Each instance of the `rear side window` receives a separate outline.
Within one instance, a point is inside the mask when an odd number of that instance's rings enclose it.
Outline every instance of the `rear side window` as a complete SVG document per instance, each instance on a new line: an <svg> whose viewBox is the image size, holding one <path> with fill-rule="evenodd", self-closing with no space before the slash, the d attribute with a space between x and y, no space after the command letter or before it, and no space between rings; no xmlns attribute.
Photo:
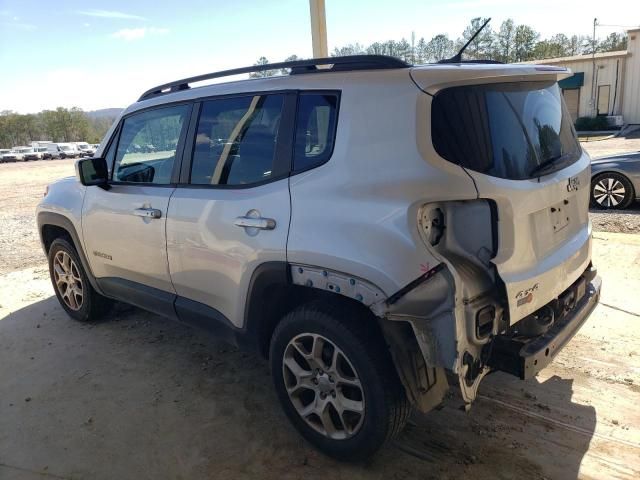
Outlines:
<svg viewBox="0 0 640 480"><path fill-rule="evenodd" d="M330 157L334 146L337 117L338 96L335 94L301 93L299 97L297 114L294 159L294 170L299 171L312 168L326 162Z"/></svg>
<svg viewBox="0 0 640 480"><path fill-rule="evenodd" d="M437 153L447 160L474 171L501 178L520 180L535 177L544 169L544 173L551 173L574 163L580 157L581 149L576 139L571 120L556 82L519 82L455 87L444 90L436 95L432 104L432 141Z"/></svg>
<svg viewBox="0 0 640 480"><path fill-rule="evenodd" d="M214 185L245 185L258 183L269 179L272 175L284 95L274 94L219 99L203 102L197 129L192 162L191 184Z"/></svg>

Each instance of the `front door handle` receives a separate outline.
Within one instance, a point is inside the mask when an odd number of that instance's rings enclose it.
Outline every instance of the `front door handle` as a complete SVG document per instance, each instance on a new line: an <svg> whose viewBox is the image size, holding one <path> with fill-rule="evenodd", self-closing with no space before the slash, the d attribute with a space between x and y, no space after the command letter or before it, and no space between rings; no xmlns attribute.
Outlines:
<svg viewBox="0 0 640 480"><path fill-rule="evenodd" d="M234 223L237 226L245 228L252 228L264 230L273 230L276 225L276 220L269 218L257 217L241 216L237 217Z"/></svg>
<svg viewBox="0 0 640 480"><path fill-rule="evenodd" d="M139 208L134 210L133 209L133 214L140 217L156 219L161 218L162 214L161 210L152 208Z"/></svg>

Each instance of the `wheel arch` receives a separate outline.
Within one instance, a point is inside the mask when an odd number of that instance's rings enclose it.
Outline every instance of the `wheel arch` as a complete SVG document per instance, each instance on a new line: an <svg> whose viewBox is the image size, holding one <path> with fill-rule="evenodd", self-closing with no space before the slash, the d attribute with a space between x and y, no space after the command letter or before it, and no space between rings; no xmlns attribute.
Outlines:
<svg viewBox="0 0 640 480"><path fill-rule="evenodd" d="M64 238L73 245L81 261L85 272L92 286L98 293L103 294L91 271L90 265L82 247L82 244L73 223L66 217L58 213L52 212L42 211L37 214L37 224L41 242L44 251L47 256L51 245L56 238Z"/></svg>
<svg viewBox="0 0 640 480"><path fill-rule="evenodd" d="M322 288L318 285L313 286L297 283L292 274L292 269L299 267L282 261L264 262L257 267L252 276L247 293L244 317L243 337L239 342L268 358L269 346L273 332L280 321L286 314L301 305L319 299L329 302L350 304L369 313L377 330L380 328L372 309L363 303L338 292ZM383 335L381 328L379 333ZM344 275L347 279L351 277Z"/></svg>

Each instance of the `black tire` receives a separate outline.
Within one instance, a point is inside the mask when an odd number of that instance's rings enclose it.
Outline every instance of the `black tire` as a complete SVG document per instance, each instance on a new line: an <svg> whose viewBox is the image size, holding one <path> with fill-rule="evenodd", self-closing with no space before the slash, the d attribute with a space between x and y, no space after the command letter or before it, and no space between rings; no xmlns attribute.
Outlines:
<svg viewBox="0 0 640 480"><path fill-rule="evenodd" d="M324 453L339 460L360 461L370 457L403 429L411 411L411 407L394 367L391 356L372 315L355 305L344 303L313 302L297 308L284 317L273 333L270 348L270 365L275 388L281 404L287 416L303 437ZM321 335L335 344L352 365L356 376L360 381L364 410L358 427L348 438L338 439L330 438L314 429L297 411L287 391L283 364L287 347L292 339L307 333ZM316 391L314 398L318 399Z"/></svg>
<svg viewBox="0 0 640 480"><path fill-rule="evenodd" d="M99 319L105 315L110 309L113 303L112 301L96 292L92 286L76 251L74 247L70 242L63 238L57 238L52 243L49 249L48 257L50 276L54 290L59 302L68 315L76 320L85 322ZM62 289L69 288L60 286L56 281L56 276L54 263L59 253L62 257L65 254L69 256L75 267L74 271L76 275L80 280L82 294L81 299L81 303L77 301L78 296L74 296L78 308L73 309L63 297Z"/></svg>
<svg viewBox="0 0 640 480"><path fill-rule="evenodd" d="M591 182L590 203L593 208L608 209L625 209L631 204L635 196L633 186L629 179L623 175L615 172L607 172L596 175ZM624 192L620 191L624 188Z"/></svg>

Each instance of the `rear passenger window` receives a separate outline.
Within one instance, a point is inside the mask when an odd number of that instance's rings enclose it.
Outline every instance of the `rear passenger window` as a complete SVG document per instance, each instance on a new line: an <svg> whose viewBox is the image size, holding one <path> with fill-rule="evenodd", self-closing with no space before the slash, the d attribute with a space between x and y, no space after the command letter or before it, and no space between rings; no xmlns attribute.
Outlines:
<svg viewBox="0 0 640 480"><path fill-rule="evenodd" d="M276 150L276 143L284 99L284 95L258 95L252 96L221 99L203 102L197 129L192 163L191 184L226 185L244 185L258 183L269 179L272 175Z"/></svg>
<svg viewBox="0 0 640 480"><path fill-rule="evenodd" d="M327 161L331 155L335 138L337 115L338 96L334 94L302 93L299 98L297 116L294 161L294 170L298 171L308 169L319 165Z"/></svg>

